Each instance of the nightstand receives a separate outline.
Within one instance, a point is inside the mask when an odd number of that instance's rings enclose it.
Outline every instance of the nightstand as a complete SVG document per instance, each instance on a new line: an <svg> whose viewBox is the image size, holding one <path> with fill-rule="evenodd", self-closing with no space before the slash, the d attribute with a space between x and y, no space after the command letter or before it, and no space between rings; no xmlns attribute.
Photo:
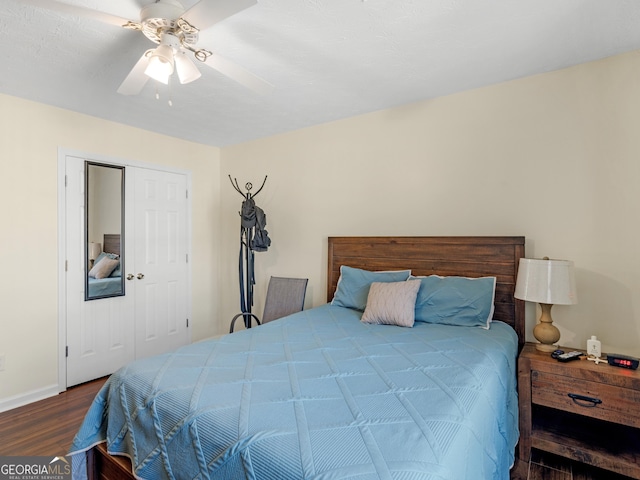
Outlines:
<svg viewBox="0 0 640 480"><path fill-rule="evenodd" d="M533 343L527 343L520 354L518 363L519 423L520 428L519 459L528 463L532 447L634 478L640 480L640 370L630 370L610 366L605 363L599 364L583 359L563 363L551 358L549 353L538 352ZM576 350L571 348L562 348L566 351Z"/></svg>

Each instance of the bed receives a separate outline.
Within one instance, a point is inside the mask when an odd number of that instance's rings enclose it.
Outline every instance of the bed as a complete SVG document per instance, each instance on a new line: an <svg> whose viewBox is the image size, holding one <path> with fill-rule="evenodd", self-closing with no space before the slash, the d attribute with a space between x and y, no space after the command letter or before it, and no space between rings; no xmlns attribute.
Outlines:
<svg viewBox="0 0 640 480"><path fill-rule="evenodd" d="M123 290L123 283L120 266L119 266L105 278L95 278L91 276L87 276L87 297L92 299L113 296L122 294ZM121 238L120 234L103 234L103 254L108 254L115 255L119 258L121 254ZM96 259L96 264L100 261Z"/></svg>
<svg viewBox="0 0 640 480"><path fill-rule="evenodd" d="M508 479L517 439L516 355L523 342L524 304L513 297L518 261L524 254L524 237L332 237L328 241L327 304L255 328L184 347L172 353L134 362L111 376L92 404L71 448L75 477L87 473L90 478L131 478L129 457L139 478L247 478L462 479ZM361 323L362 311L336 304L335 300L344 290L346 274L343 266L370 272L410 269L414 276L494 277L495 301L490 328L419 322L410 327Z"/></svg>

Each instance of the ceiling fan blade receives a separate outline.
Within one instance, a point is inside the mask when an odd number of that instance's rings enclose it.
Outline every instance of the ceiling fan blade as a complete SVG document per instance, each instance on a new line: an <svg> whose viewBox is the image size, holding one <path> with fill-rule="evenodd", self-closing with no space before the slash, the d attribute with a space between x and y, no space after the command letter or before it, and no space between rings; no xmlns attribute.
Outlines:
<svg viewBox="0 0 640 480"><path fill-rule="evenodd" d="M195 27L202 31L208 28L216 23L252 6L258 3L256 0L201 0L183 14L182 17Z"/></svg>
<svg viewBox="0 0 640 480"><path fill-rule="evenodd" d="M204 63L208 66L216 70L240 84L259 94L264 95L271 93L275 89L273 85L252 73L235 63L217 54L213 53L208 57Z"/></svg>
<svg viewBox="0 0 640 480"><path fill-rule="evenodd" d="M149 79L149 77L144 73L149 61L147 54L149 52L145 52L135 65L119 87L117 92L123 95L135 95L139 94Z"/></svg>
<svg viewBox="0 0 640 480"><path fill-rule="evenodd" d="M93 19L98 21L116 26L122 26L128 23L127 19L113 15L104 12L83 7L60 2L53 0L21 0L23 4L28 4L33 6L52 11Z"/></svg>

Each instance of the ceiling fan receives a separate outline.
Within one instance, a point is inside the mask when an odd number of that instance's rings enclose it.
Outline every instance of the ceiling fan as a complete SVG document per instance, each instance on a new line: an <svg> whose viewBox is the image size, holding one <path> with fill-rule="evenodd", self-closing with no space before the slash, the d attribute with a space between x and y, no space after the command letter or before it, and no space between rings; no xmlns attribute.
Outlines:
<svg viewBox="0 0 640 480"><path fill-rule="evenodd" d="M158 46L145 51L117 90L122 95L135 95L140 93L150 78L168 85L170 76L175 72L181 84L191 83L202 75L194 60L216 70L246 87L260 94L267 94L274 88L271 84L222 56L197 45L199 32L231 16L256 4L257 0L201 0L186 11L178 0L157 0L141 9L139 23L100 11L60 2L56 0L23 0L23 2L46 9L93 19L118 26L139 31Z"/></svg>

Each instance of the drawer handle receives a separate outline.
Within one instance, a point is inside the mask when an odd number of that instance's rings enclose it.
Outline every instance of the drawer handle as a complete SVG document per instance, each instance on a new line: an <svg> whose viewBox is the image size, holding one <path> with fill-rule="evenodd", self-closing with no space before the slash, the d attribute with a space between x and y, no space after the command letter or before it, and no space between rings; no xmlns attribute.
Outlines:
<svg viewBox="0 0 640 480"><path fill-rule="evenodd" d="M598 398L581 395L572 393L568 393L568 395L573 401L575 403L580 406L587 407L594 407L597 405L602 403L602 400Z"/></svg>

